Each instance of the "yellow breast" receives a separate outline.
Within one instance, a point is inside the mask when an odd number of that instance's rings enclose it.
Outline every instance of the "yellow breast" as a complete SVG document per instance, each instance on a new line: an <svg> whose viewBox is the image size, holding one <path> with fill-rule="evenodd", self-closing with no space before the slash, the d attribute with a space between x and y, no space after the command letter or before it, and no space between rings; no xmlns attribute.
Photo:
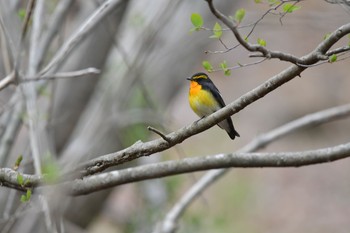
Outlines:
<svg viewBox="0 0 350 233"><path fill-rule="evenodd" d="M193 111L200 117L206 116L214 112L220 108L220 107L217 102L213 96L210 92L210 91L202 89L201 85L196 82L192 81L191 81L189 93L189 103Z"/></svg>

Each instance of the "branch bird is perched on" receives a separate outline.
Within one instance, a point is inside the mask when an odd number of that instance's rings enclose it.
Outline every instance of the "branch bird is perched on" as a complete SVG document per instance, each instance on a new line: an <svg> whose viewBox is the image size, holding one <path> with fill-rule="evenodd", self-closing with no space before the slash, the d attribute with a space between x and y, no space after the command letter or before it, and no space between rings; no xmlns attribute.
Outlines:
<svg viewBox="0 0 350 233"><path fill-rule="evenodd" d="M191 77L186 79L190 81L189 96L189 103L192 109L198 116L202 118L211 114L225 106L225 104L222 98L218 89L210 79L207 74L203 73L196 73ZM232 140L236 137L240 137L239 133L235 129L233 125L231 117L228 118L219 123L218 122L218 126L226 131Z"/></svg>

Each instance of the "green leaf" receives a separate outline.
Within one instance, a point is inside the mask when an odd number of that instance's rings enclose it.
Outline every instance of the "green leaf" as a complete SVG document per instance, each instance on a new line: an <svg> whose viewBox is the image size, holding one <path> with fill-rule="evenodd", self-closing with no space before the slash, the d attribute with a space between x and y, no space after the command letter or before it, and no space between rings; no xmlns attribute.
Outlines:
<svg viewBox="0 0 350 233"><path fill-rule="evenodd" d="M287 3L283 5L283 11L286 13L291 13L295 11L300 9L301 7L302 6L297 6L290 3Z"/></svg>
<svg viewBox="0 0 350 233"><path fill-rule="evenodd" d="M205 69L209 72L212 72L213 70L213 68L210 62L205 60L205 61L202 62L202 65L204 68Z"/></svg>
<svg viewBox="0 0 350 233"><path fill-rule="evenodd" d="M24 203L29 201L31 197L32 194L31 189L28 189L25 195L21 195L21 202L23 202Z"/></svg>
<svg viewBox="0 0 350 233"><path fill-rule="evenodd" d="M329 62L332 63L336 61L337 61L337 55L335 54L331 55L329 58Z"/></svg>
<svg viewBox="0 0 350 233"><path fill-rule="evenodd" d="M276 0L268 0L269 5L272 6L280 4L280 1Z"/></svg>
<svg viewBox="0 0 350 233"><path fill-rule="evenodd" d="M228 66L226 60L224 60L221 64L220 62L220 66L222 70L223 70L225 75L228 76L232 75L231 74L231 70L227 68L229 67Z"/></svg>
<svg viewBox="0 0 350 233"><path fill-rule="evenodd" d="M214 27L213 28L213 35L209 37L211 38L215 38L217 39L221 38L222 34L222 29L219 23L215 23Z"/></svg>
<svg viewBox="0 0 350 233"><path fill-rule="evenodd" d="M47 156L47 157L44 161L42 169L44 176L45 181L49 183L54 183L59 177L59 172L60 170L58 164L49 156Z"/></svg>
<svg viewBox="0 0 350 233"><path fill-rule="evenodd" d="M258 38L257 41L257 43L261 46L265 47L266 45L266 41L264 39Z"/></svg>
<svg viewBox="0 0 350 233"><path fill-rule="evenodd" d="M17 177L17 183L22 186L24 183L24 179L22 175L20 174L18 174Z"/></svg>
<svg viewBox="0 0 350 233"><path fill-rule="evenodd" d="M14 170L17 170L19 168L20 164L23 159L23 157L21 154L16 160L14 168Z"/></svg>
<svg viewBox="0 0 350 233"><path fill-rule="evenodd" d="M193 25L195 28L195 30L199 30L202 26L203 24L203 20L201 15L197 13L193 13L191 16L191 21Z"/></svg>
<svg viewBox="0 0 350 233"><path fill-rule="evenodd" d="M28 201L30 199L32 194L31 189L28 189L26 195Z"/></svg>
<svg viewBox="0 0 350 233"><path fill-rule="evenodd" d="M224 70L228 69L227 68L227 63L225 59L221 64L220 62L220 67Z"/></svg>
<svg viewBox="0 0 350 233"><path fill-rule="evenodd" d="M236 22L240 23L243 19L245 15L245 9L243 8L239 9L235 12L235 18Z"/></svg>
<svg viewBox="0 0 350 233"><path fill-rule="evenodd" d="M26 13L26 10L23 8L22 8L18 10L17 14L21 21L23 21L25 17Z"/></svg>
<svg viewBox="0 0 350 233"><path fill-rule="evenodd" d="M28 202L27 201L26 195L21 195L21 198L20 199L22 203Z"/></svg>
<svg viewBox="0 0 350 233"><path fill-rule="evenodd" d="M254 0L255 3L262 3L262 0Z"/></svg>

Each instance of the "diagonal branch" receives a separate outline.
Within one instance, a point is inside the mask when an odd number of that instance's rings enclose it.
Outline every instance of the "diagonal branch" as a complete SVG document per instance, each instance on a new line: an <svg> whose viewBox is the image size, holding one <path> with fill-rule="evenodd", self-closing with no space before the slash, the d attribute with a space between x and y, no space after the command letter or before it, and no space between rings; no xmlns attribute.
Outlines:
<svg viewBox="0 0 350 233"><path fill-rule="evenodd" d="M154 164L140 166L87 177L81 180L67 181L63 185L69 188L72 195L81 195L122 184L149 179L202 170L230 167L271 167L302 166L333 161L350 156L350 143L324 149L311 151L297 152L265 153L247 153L261 148L281 137L303 127L324 123L350 115L350 104L348 104L307 115L260 136L244 147L238 153L216 155L183 159L178 161L170 161ZM36 186L43 182L43 176L22 174L9 168L0 168L0 182L5 186L22 190ZM212 182L219 177L219 175L213 176L212 175L200 180L201 186L197 186L196 191L191 191L193 196L196 192L200 192ZM23 185L19 186L17 176L22 175L24 181ZM223 173L228 169L220 169L222 170L211 171L207 174L214 173Z"/></svg>
<svg viewBox="0 0 350 233"><path fill-rule="evenodd" d="M274 76L251 91L245 94L235 101L209 116L199 121L167 135L168 141L160 139L147 142L144 143L140 141L125 149L117 152L101 156L95 159L91 160L80 166L73 173L79 172L81 176L83 176L100 172L110 167L136 159L143 156L147 156L157 152L166 150L190 137L203 131L215 125L226 118L242 110L247 106L268 94L285 83L300 75L308 67L304 67L296 65L293 65ZM301 62L304 64L314 64L323 59L328 49L343 37L350 33L350 23L349 23L342 26L329 35L329 37L320 43L315 50L300 58ZM214 14L225 23L229 27L234 28L229 20L214 8L211 0L207 0ZM278 52L278 54L283 54L284 57L286 54ZM256 48L257 44L252 47Z"/></svg>
<svg viewBox="0 0 350 233"><path fill-rule="evenodd" d="M306 68L293 65L265 82L230 104L207 117L180 129L167 135L168 141L164 141L162 138L147 142L143 142L139 141L127 148L120 151L98 157L83 164L73 171L74 175L78 170L81 176L83 176L100 172L112 166L120 164L145 156L168 149L190 137L203 131L215 125L224 119L240 111L250 104L263 97L277 88L300 74Z"/></svg>

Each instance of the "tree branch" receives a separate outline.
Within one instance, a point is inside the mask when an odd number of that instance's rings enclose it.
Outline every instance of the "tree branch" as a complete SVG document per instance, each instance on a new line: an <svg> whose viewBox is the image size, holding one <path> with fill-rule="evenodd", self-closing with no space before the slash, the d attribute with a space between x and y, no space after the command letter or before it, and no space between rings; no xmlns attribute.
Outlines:
<svg viewBox="0 0 350 233"><path fill-rule="evenodd" d="M306 68L293 65L270 79L225 107L210 115L200 120L167 135L168 141L164 141L163 139L158 139L144 143L140 141L123 150L109 154L101 156L95 159L86 162L70 173L75 174L78 170L81 176L93 174L104 170L110 167L136 159L143 156L147 156L157 152L163 151L183 141L188 138L205 130L215 125L230 116L240 111L250 104L263 97L280 86L297 76Z"/></svg>
<svg viewBox="0 0 350 233"><path fill-rule="evenodd" d="M97 25L114 10L115 10L117 6L123 2L118 0L107 0L91 15L77 31L74 35L72 35L68 41L60 48L50 62L39 74L44 74L53 68L59 66L64 60L73 50L95 27Z"/></svg>
<svg viewBox="0 0 350 233"><path fill-rule="evenodd" d="M279 127L267 133L265 133L257 137L238 151L242 152L254 152L279 139L300 129L325 123L345 117L350 116L350 104L348 104L324 110L304 116ZM170 233L175 231L178 225L178 220L191 203L207 188L226 173L230 169L218 169L209 171L188 190L173 207L166 215L162 221L158 223L154 230L154 233Z"/></svg>
<svg viewBox="0 0 350 233"><path fill-rule="evenodd" d="M328 59L328 56L326 54L327 50L337 41L342 37L350 32L350 23L344 25L334 32L326 39L313 51L312 56L308 56L300 58L288 53L284 53L277 51L271 51L264 47L257 44L251 44L244 39L240 34L236 26L231 20L216 9L213 4L213 0L206 0L212 13L229 28L230 28L239 43L246 49L251 52L257 52L261 53L263 57L270 58L277 58L283 61L287 61L297 65L311 65L319 61Z"/></svg>
<svg viewBox="0 0 350 233"><path fill-rule="evenodd" d="M350 104L332 108L308 115L286 124L258 137L241 149L237 153L216 155L211 156L190 158L177 161L169 161L156 164L145 165L137 167L91 176L83 179L84 180L68 181L62 185L69 186L73 195L81 195L118 185L143 180L202 170L229 167L273 167L296 166L302 166L332 161L350 156L348 152L350 149L350 143L330 148L312 151L300 152L260 153L248 153L259 149L283 136L295 131L300 128L312 126L323 123L350 115ZM22 174L9 168L0 168L0 182L4 186L24 190L27 188L32 188L43 182L43 176ZM211 171L206 176L199 181L200 185L195 185L195 191L191 190L186 199L189 201L193 200L195 194L202 191L206 187L226 171L228 169L220 169L222 170ZM19 186L17 176L19 175L23 176L24 184Z"/></svg>
<svg viewBox="0 0 350 233"><path fill-rule="evenodd" d="M28 77L21 79L20 83L27 82L37 81L46 80L51 80L62 79L73 78L82 77L93 74L99 74L100 72L101 71L95 68L91 67L90 68L74 71L67 72L63 72L52 74L44 74L46 75Z"/></svg>
<svg viewBox="0 0 350 233"><path fill-rule="evenodd" d="M163 177L191 172L220 168L239 167L243 168L264 167L297 167L329 162L346 158L350 156L350 143L322 149L306 151L294 152L257 153L246 153L242 152L187 158L176 161L170 161L153 164L144 165L136 167L89 176L64 185L68 185L68 190L71 195L83 195L119 185L138 181Z"/></svg>
<svg viewBox="0 0 350 233"><path fill-rule="evenodd" d="M37 59L35 64L35 68L38 69L40 66L48 51L48 49L53 40L53 39L57 34L60 28L63 24L64 19L70 8L74 2L73 0L62 0L64 1L59 1L55 10L48 24L46 33L44 33L37 49Z"/></svg>
<svg viewBox="0 0 350 233"><path fill-rule="evenodd" d="M23 191L27 189L28 188L32 188L38 185L42 180L42 176L38 175L33 175L23 174L12 169L8 168L0 168L0 182L1 186L4 186L14 188ZM23 183L22 185L18 184L18 177L19 175L23 177Z"/></svg>
<svg viewBox="0 0 350 233"><path fill-rule="evenodd" d="M157 152L163 151L183 141L188 138L213 126L219 122L243 109L250 104L258 100L285 83L300 75L307 67L293 65L274 76L251 91L242 96L237 100L209 116L189 126L184 127L177 131L166 135L168 142L161 139L154 140L144 143L140 141L125 149L117 152L101 156L85 163L70 173L75 173L79 170L80 176L90 175L104 170L110 167L136 159L143 156L147 156ZM350 23L342 26L329 35L329 37L320 43L315 50L301 58L303 64L313 64L320 60L324 59L324 55L331 46L344 36L350 33ZM211 0L207 0L216 15L234 29L231 22L220 13L218 13L212 5Z"/></svg>

